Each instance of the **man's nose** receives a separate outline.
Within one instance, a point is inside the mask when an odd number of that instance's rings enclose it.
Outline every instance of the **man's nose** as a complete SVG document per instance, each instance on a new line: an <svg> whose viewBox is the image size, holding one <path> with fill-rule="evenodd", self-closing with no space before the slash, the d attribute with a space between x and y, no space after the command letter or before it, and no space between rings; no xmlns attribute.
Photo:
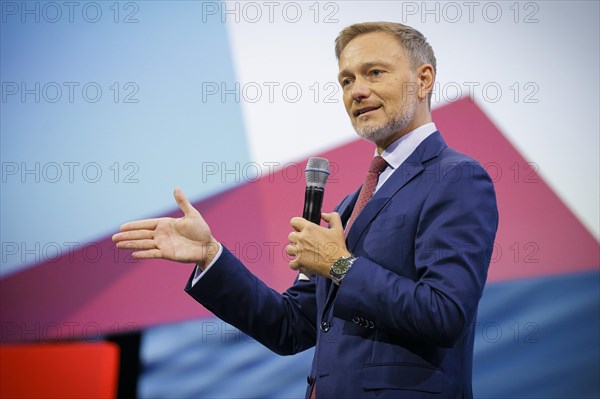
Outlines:
<svg viewBox="0 0 600 399"><path fill-rule="evenodd" d="M371 91L367 82L359 78L354 81L351 91L351 96L354 101L361 101L369 97L371 93Z"/></svg>

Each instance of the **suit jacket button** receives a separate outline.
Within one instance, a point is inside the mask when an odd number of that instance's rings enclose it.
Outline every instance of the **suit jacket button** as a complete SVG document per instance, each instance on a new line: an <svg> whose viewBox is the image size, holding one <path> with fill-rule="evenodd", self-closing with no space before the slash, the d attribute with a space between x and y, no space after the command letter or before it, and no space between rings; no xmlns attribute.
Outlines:
<svg viewBox="0 0 600 399"><path fill-rule="evenodd" d="M307 375L307 381L308 385L312 385L313 384L315 380L314 377L313 377L309 375L308 377Z"/></svg>
<svg viewBox="0 0 600 399"><path fill-rule="evenodd" d="M354 316L352 320L354 323L358 324L360 322L360 318L358 316Z"/></svg>
<svg viewBox="0 0 600 399"><path fill-rule="evenodd" d="M328 332L330 328L330 326L331 326L329 322L322 322L321 325L321 330L324 332Z"/></svg>

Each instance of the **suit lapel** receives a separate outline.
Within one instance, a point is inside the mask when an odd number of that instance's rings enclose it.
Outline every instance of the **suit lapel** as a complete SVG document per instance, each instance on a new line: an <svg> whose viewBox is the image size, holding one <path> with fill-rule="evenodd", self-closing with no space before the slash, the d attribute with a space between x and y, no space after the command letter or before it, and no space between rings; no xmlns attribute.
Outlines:
<svg viewBox="0 0 600 399"><path fill-rule="evenodd" d="M337 211L339 214L342 221L344 227L345 227L350 217L357 200L360 192L361 186L354 192L348 195L342 202L339 206Z"/></svg>

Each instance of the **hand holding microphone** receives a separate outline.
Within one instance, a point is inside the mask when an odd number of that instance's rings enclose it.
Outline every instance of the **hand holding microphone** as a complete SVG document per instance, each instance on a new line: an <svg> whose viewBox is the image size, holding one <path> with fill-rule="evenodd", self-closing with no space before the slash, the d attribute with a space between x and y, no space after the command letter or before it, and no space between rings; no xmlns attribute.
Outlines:
<svg viewBox="0 0 600 399"><path fill-rule="evenodd" d="M333 253L337 253L339 249L345 248L342 224L338 214L323 214L324 220L330 223L331 229L320 228L321 211L324 195L324 188L329 176L329 161L324 158L314 157L309 159L305 170L306 184L303 218L293 218L291 224L295 231L289 234L289 239L294 245L288 246L288 254L296 257L289 265L294 270L300 269L299 280L304 281L309 281L312 273L300 265L302 261L305 267L308 263L311 267L316 267L320 274L326 275L329 269L328 260L324 256L330 249L334 249ZM302 251L304 257L300 260ZM339 229L341 233L337 234Z"/></svg>

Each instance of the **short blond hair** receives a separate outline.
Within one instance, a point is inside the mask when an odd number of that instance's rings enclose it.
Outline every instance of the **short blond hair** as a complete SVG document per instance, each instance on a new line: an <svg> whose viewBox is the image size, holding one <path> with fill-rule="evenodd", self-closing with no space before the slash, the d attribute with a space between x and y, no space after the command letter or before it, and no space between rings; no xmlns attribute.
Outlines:
<svg viewBox="0 0 600 399"><path fill-rule="evenodd" d="M351 25L343 29L335 40L335 51L336 57L339 61L341 53L350 41L360 35L375 32L386 32L392 34L397 37L404 50L406 51L412 68L415 70L423 64L429 64L433 67L434 75L437 71L436 59L432 48L423 34L417 30L409 26L400 23L390 22L366 22ZM428 100L430 107L432 93L430 91Z"/></svg>

